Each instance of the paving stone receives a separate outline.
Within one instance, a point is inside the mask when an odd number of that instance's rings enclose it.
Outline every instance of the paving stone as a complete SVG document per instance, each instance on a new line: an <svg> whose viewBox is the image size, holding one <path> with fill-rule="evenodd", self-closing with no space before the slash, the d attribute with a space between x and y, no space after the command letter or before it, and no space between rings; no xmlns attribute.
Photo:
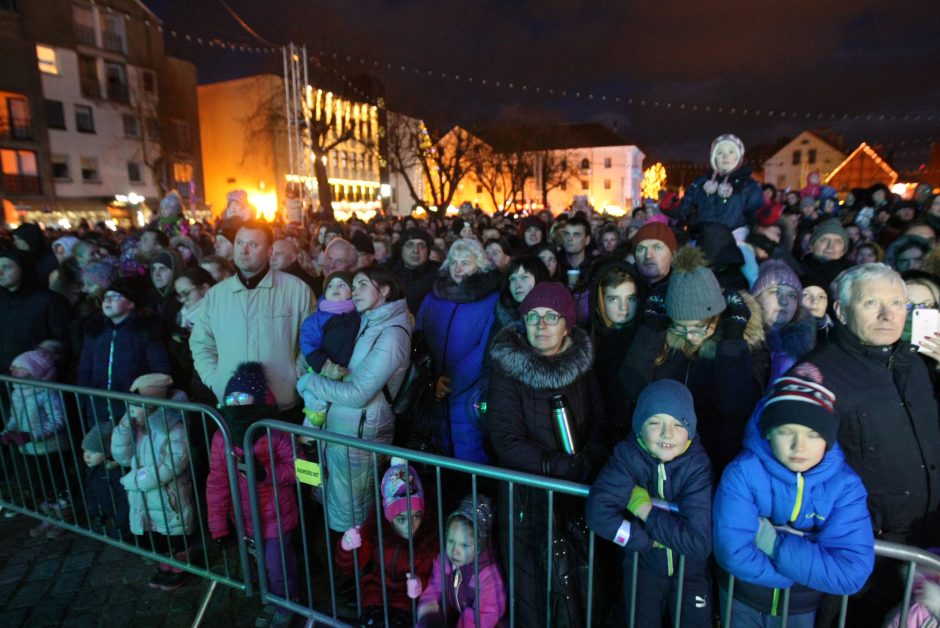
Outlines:
<svg viewBox="0 0 940 628"><path fill-rule="evenodd" d="M53 585L50 594L57 596L71 596L71 594L76 593L82 588L85 580L85 572L61 573Z"/></svg>
<svg viewBox="0 0 940 628"><path fill-rule="evenodd" d="M90 587L86 585L79 592L73 605L76 610L96 609L102 607L106 604L111 592L110 587L106 586Z"/></svg>
<svg viewBox="0 0 940 628"><path fill-rule="evenodd" d="M16 609L4 608L2 617L4 628L17 628L27 625L26 619L29 614L31 609L27 608Z"/></svg>
<svg viewBox="0 0 940 628"><path fill-rule="evenodd" d="M29 570L31 566L28 562L9 565L0 572L0 584L18 583L25 575Z"/></svg>
<svg viewBox="0 0 940 628"><path fill-rule="evenodd" d="M85 551L78 554L73 554L68 557L63 565L62 570L64 572L82 569L86 569L94 563L96 558L96 553L93 551Z"/></svg>
<svg viewBox="0 0 940 628"><path fill-rule="evenodd" d="M79 612L73 610L69 615L62 620L61 625L62 628L87 628L98 625L100 619L104 619L100 610ZM105 620L106 626L111 624Z"/></svg>
<svg viewBox="0 0 940 628"><path fill-rule="evenodd" d="M25 583L17 592L10 603L10 608L33 607L39 605L45 595L51 584L51 580L31 580Z"/></svg>
<svg viewBox="0 0 940 628"><path fill-rule="evenodd" d="M62 560L57 558L52 560L46 560L35 564L29 573L29 580L40 580L52 578L60 569L62 566Z"/></svg>

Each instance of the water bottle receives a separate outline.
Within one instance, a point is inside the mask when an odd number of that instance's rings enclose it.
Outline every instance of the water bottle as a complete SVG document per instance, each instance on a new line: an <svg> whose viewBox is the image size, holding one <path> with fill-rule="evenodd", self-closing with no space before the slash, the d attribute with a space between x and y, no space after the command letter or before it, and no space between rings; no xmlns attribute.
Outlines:
<svg viewBox="0 0 940 628"><path fill-rule="evenodd" d="M559 394L552 397L550 402L552 415L556 436L561 447L567 454L573 455L577 453L576 434L574 428L574 419L565 396Z"/></svg>

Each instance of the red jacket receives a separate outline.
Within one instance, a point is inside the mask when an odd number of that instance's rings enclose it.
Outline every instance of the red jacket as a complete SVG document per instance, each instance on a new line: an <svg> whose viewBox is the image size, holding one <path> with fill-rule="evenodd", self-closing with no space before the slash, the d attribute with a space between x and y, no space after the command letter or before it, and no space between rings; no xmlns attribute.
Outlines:
<svg viewBox="0 0 940 628"><path fill-rule="evenodd" d="M235 519L226 463L224 443L221 431L217 431L213 437L210 454L210 469L206 484L206 499L208 510L208 525L212 538L219 538L229 534L229 521ZM284 432L270 431L275 461L274 466L281 520L281 532L285 533L299 526L299 516L295 484L294 454L290 436ZM266 434L257 439L252 449L254 456L267 470L267 478L258 484L257 490L264 540L279 537L277 510L274 498L274 485L272 481L268 439ZM253 527L250 512L247 478L240 473L238 477L241 506L247 535L253 536ZM244 451L236 445L235 452L240 458L244 456Z"/></svg>
<svg viewBox="0 0 940 628"><path fill-rule="evenodd" d="M407 574L411 572L420 579L422 588L427 586L433 562L439 550L436 522L432 516L432 505L426 504L424 517L413 542L414 554L414 571L410 570L408 540L400 536L386 520L382 519L382 537L384 549L385 584L390 606L410 613L411 601L407 594ZM382 606L382 587L377 526L375 512L371 511L360 530L362 544L358 551L359 568L361 572L362 607ZM336 548L336 562L342 572L349 574L353 573L353 551L342 550L341 539Z"/></svg>

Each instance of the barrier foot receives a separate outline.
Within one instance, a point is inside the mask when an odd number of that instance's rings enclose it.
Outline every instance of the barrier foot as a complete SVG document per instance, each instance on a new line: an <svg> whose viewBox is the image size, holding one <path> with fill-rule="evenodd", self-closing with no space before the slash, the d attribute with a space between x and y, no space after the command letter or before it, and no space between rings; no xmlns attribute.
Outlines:
<svg viewBox="0 0 940 628"><path fill-rule="evenodd" d="M215 592L218 585L218 581L212 580L209 585L208 589L202 600L192 623L192 628L196 628L201 625L211 599Z"/></svg>

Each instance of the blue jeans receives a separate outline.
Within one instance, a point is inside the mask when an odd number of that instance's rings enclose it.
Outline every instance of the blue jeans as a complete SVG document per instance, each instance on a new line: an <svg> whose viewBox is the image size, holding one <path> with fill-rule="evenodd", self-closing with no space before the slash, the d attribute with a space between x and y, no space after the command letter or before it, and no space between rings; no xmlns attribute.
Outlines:
<svg viewBox="0 0 940 628"><path fill-rule="evenodd" d="M761 611L749 606L740 600L734 600L732 608L731 621L732 628L783 628L781 607L780 614L775 616ZM814 628L815 610L807 613L789 614L786 628ZM721 615L722 621L726 616L728 600L727 590L720 586L720 597Z"/></svg>

